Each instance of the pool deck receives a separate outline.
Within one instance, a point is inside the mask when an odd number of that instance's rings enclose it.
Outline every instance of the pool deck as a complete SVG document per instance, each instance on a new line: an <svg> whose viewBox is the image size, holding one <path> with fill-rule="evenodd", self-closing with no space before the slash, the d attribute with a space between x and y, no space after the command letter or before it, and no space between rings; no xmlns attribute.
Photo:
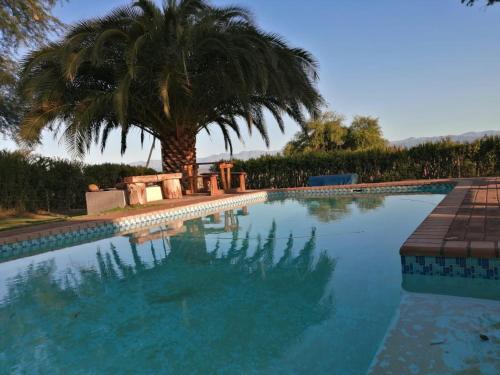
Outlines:
<svg viewBox="0 0 500 375"><path fill-rule="evenodd" d="M452 180L455 184L454 188L420 225L405 242L400 250L400 255L425 256L433 256L473 258L499 258L500 224L500 178L496 177L489 178L459 179Z"/></svg>
<svg viewBox="0 0 500 375"><path fill-rule="evenodd" d="M169 199L156 202L152 202L142 207L138 206L121 210L111 211L95 215L84 215L72 218L68 218L68 220L35 225L26 226L0 231L0 245L38 238L49 235L53 235L93 227L106 223L114 223L126 218L149 214L160 211L185 207L196 204L209 202L246 194L249 194L255 191L247 191L249 192L234 194L226 194L218 196L210 196L203 194L185 196L180 199Z"/></svg>
<svg viewBox="0 0 500 375"><path fill-rule="evenodd" d="M490 178L423 180L411 180L392 182L345 185L326 187L329 189L353 189L353 195L359 189L367 188L426 185L440 183L452 183L456 186L431 213L405 242L400 250L401 255L491 258L499 258L500 224L500 195L499 190L500 178L492 177ZM260 192L251 190L243 193L214 196L201 195L186 196L181 199L165 200L145 206L93 215L80 216L63 221L17 228L0 232L0 245L38 238L49 235L59 234L92 227L106 223L115 223L127 218L144 215L171 209L175 209ZM325 187L307 187L270 190L266 192L279 191L287 192L293 191L325 189Z"/></svg>

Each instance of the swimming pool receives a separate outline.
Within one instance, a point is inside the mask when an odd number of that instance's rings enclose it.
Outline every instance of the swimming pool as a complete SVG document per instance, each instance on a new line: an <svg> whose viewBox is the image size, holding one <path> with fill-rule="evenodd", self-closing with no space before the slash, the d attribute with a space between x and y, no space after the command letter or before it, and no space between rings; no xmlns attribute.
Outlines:
<svg viewBox="0 0 500 375"><path fill-rule="evenodd" d="M464 279L402 274L399 247L445 195L439 194L409 194L275 198L266 202L235 208L200 218L172 221L134 230L129 233L0 263L0 368L9 373L102 374L344 374L385 373L403 367L416 373L429 373L424 367L432 356L436 370L445 369L452 373L477 368L486 373L499 374L500 334L499 280ZM479 334L487 335L488 341L481 340ZM397 352L406 345L406 353Z"/></svg>

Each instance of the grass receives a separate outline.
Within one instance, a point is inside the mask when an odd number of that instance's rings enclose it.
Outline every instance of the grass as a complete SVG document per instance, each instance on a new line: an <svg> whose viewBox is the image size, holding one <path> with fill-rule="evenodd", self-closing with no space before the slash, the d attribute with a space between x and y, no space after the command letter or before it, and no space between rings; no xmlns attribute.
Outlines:
<svg viewBox="0 0 500 375"><path fill-rule="evenodd" d="M68 216L42 212L33 213L25 212L19 212L12 210L0 210L0 231L17 228L54 222L66 220Z"/></svg>
<svg viewBox="0 0 500 375"><path fill-rule="evenodd" d="M64 214L59 214L40 211L35 213L27 212L21 212L14 210L0 210L0 232L6 230L37 225L43 224L77 219L82 216L86 214L80 210ZM134 206L128 206L124 208L117 208L106 211L100 214L103 214L117 212L123 212L132 211L157 205L157 202Z"/></svg>
<svg viewBox="0 0 500 375"><path fill-rule="evenodd" d="M35 213L27 212L21 212L14 210L4 210L0 209L0 232L6 230L37 225L54 222L62 221L77 220L86 215L86 211L81 209L62 213L54 213L39 211ZM104 214L108 214L116 212L124 212L133 211L155 206L159 206L165 201L157 201L141 205L131 206L127 206L123 208L114 208L93 216L98 216Z"/></svg>

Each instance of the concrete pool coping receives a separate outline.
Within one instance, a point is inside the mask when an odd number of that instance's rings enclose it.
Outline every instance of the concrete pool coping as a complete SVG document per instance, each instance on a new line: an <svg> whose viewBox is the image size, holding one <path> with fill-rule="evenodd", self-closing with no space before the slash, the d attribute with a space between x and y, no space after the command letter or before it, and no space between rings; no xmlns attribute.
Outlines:
<svg viewBox="0 0 500 375"><path fill-rule="evenodd" d="M401 247L400 255L467 257L498 257L498 240L494 241L486 237L486 233L495 232L499 212L498 195L498 178L482 178L480 179L451 179L415 180L347 185L257 190L219 196L196 195L173 200L165 200L150 206L89 216L83 216L76 219L8 230L0 232L0 253L13 250L20 256L26 247L37 247L48 238L54 242L71 237L83 241L86 236L97 234L101 236L117 234L134 228L138 225L149 225L166 221L183 220L237 206L265 201L270 197L314 197L332 194L350 195L360 193L405 193L418 192L418 187L427 188L443 185L454 185L453 189L422 223ZM469 235L463 238L455 234L452 239L449 235L462 230L463 218L468 214L470 226L465 232ZM491 221L492 225L483 225L483 233L477 223L478 207L485 207L481 223ZM486 195L476 192L484 190L486 185ZM500 235L500 230L496 230L497 235Z"/></svg>

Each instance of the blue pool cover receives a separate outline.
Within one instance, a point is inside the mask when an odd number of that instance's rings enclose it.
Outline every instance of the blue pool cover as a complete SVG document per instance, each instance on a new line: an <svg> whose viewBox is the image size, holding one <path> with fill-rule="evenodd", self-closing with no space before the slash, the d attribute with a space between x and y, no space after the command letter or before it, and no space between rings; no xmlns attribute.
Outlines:
<svg viewBox="0 0 500 375"><path fill-rule="evenodd" d="M339 185L356 184L358 180L358 175L354 173L350 174L339 174L335 175L313 176L309 177L308 182L308 186L318 186L335 185Z"/></svg>

